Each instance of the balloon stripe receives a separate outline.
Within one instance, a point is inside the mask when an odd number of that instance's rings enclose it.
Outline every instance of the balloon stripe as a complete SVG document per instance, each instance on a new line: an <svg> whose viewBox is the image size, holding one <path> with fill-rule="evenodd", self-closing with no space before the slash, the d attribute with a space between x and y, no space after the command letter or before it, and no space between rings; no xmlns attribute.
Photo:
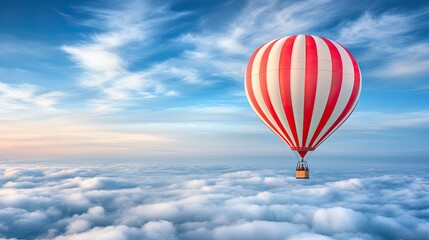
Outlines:
<svg viewBox="0 0 429 240"><path fill-rule="evenodd" d="M266 43L256 56L252 67L252 80L251 82L254 95L256 101L260 107L266 117L268 122L274 127L274 131L283 141L287 142L286 138L280 130L280 128L275 124L275 120L274 120L265 103L263 97L260 82L261 80L259 76L260 76L262 56L268 47L274 40L273 41Z"/></svg>
<svg viewBox="0 0 429 240"><path fill-rule="evenodd" d="M305 37L306 45L305 82L304 105L303 133L303 137L302 146L306 147L307 138L310 126L313 113L316 95L316 91L318 74L318 57L316 45L315 41L312 36L306 35Z"/></svg>
<svg viewBox="0 0 429 240"><path fill-rule="evenodd" d="M271 101L268 89L267 80L267 68L268 60L271 50L274 45L279 39L277 39L268 46L262 56L259 73L260 87L264 102L271 116L274 120L279 128L286 138L288 140L285 142L291 145L291 140L286 131L277 114L274 109L273 105Z"/></svg>
<svg viewBox="0 0 429 240"><path fill-rule="evenodd" d="M340 54L338 50L328 39L322 38L322 39L328 46L331 57L332 69L331 86L329 95L327 103L321 119L319 124L309 144L310 147L315 147L314 143L317 138L325 126L331 116L339 97L341 89L342 83L342 63Z"/></svg>
<svg viewBox="0 0 429 240"><path fill-rule="evenodd" d="M350 58L344 48L339 45L335 42L329 40L336 48L339 51L342 62L342 84L339 97L334 109L328 121L323 129L317 138L316 137L315 143L318 143L320 140L328 131L334 124L341 114L345 108L349 99L352 94L353 87L354 83L353 64Z"/></svg>
<svg viewBox="0 0 429 240"><path fill-rule="evenodd" d="M339 127L340 127L342 123L344 123L346 119L350 116L354 109L354 105L355 107L358 99L361 87L361 79L359 67L356 60L355 59L349 51L345 48L344 48L351 60L353 65L354 75L354 81L352 93L348 101L346 106L340 115L335 122L316 144L316 146L320 145L327 137Z"/></svg>
<svg viewBox="0 0 429 240"><path fill-rule="evenodd" d="M245 86L248 99L251 104L250 104L254 110L254 111L267 126L282 139L286 141L278 131L268 119L267 117L262 110L257 101L254 94L252 83L252 70L255 58L258 53L264 45L263 45L257 49L252 56L248 64L246 72Z"/></svg>
<svg viewBox="0 0 429 240"><path fill-rule="evenodd" d="M325 110L328 99L331 86L332 71L331 60L331 55L328 47L324 41L320 37L314 36L313 37L315 41L317 50L318 66L318 74L317 79L316 94L315 103L308 135L307 147L312 147L308 144L314 135L317 127Z"/></svg>
<svg viewBox="0 0 429 240"><path fill-rule="evenodd" d="M286 133L290 140L289 146L293 146L293 135L286 117L282 103L279 82L279 76L278 72L279 66L279 62L281 50L285 42L289 37L285 37L280 39L276 42L271 50L268 58L267 67L267 72L266 76L267 80L267 86L270 100L276 113L279 118L280 122L286 131Z"/></svg>
<svg viewBox="0 0 429 240"><path fill-rule="evenodd" d="M303 133L304 104L305 94L304 88L305 78L305 52L306 48L305 43L305 35L298 35L295 41L292 52L291 61L290 81L291 95L293 113L298 139L298 147L303 147L302 137Z"/></svg>
<svg viewBox="0 0 429 240"><path fill-rule="evenodd" d="M298 138L293 113L291 97L290 80L290 72L292 51L296 36L292 36L286 40L281 50L279 64L279 83L282 102L285 114L291 130L294 140L291 148L295 148L298 147Z"/></svg>

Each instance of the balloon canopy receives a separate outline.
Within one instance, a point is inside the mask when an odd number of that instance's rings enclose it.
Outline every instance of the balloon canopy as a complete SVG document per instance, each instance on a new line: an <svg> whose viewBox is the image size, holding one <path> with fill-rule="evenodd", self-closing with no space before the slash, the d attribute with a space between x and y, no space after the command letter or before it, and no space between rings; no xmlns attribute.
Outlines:
<svg viewBox="0 0 429 240"><path fill-rule="evenodd" d="M343 124L353 111L357 104L361 89L361 75L359 67L353 55L343 46L331 40L321 37L309 35L296 35L273 40L259 47L252 55L247 66L245 78L246 95L251 106L258 117L294 151L298 152L303 159L308 151L313 151L337 129Z"/></svg>

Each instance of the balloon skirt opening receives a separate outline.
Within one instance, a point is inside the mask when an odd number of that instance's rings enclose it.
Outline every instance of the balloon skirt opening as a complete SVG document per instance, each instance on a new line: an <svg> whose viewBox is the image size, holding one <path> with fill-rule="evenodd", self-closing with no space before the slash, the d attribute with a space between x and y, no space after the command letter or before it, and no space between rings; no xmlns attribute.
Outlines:
<svg viewBox="0 0 429 240"><path fill-rule="evenodd" d="M309 179L309 171L307 170L296 170L296 179Z"/></svg>
<svg viewBox="0 0 429 240"><path fill-rule="evenodd" d="M298 151L300 150L297 151L302 158L304 158L308 151Z"/></svg>

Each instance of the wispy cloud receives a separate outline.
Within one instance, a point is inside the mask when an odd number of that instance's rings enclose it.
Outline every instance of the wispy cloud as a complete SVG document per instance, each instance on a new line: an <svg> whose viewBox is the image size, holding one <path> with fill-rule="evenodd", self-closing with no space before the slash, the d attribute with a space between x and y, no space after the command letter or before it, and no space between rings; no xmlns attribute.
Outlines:
<svg viewBox="0 0 429 240"><path fill-rule="evenodd" d="M374 75L380 77L386 78L403 79L407 81L411 78L415 78L424 76L429 73L427 66L429 65L429 44L425 43L421 43L417 42L403 45L398 47L395 52L388 56L389 58L381 68L374 71Z"/></svg>
<svg viewBox="0 0 429 240"><path fill-rule="evenodd" d="M428 60L429 56L427 41L419 39L415 33L426 23L422 21L427 15L428 9L421 9L418 11L406 14L390 12L384 12L377 14L366 12L357 19L344 24L338 31L338 41L343 44L349 46L363 49L362 58L363 61L373 61L378 63L369 70L371 75L383 79L401 79L405 77L407 81L411 77L417 77L421 76L429 71L425 66L429 64Z"/></svg>
<svg viewBox="0 0 429 240"><path fill-rule="evenodd" d="M169 11L165 5L153 5L145 1L134 1L126 4L119 4L116 9L105 9L83 8L92 14L93 18L83 23L91 27L99 29L100 32L94 34L87 40L77 44L63 46L62 49L67 52L83 71L80 83L85 87L98 89L101 95L95 98L93 102L101 106L101 109L107 109L106 104L110 108L119 105L129 104L129 100L132 100L164 95L169 96L174 95L174 90L170 89L161 81L156 80L146 72L142 70L134 70L130 67L133 63L128 57L127 53L130 49L137 50L131 45L144 46L136 49L143 54L150 51L149 43L153 43L153 38L158 37L163 27L167 27L167 22L171 21L181 16L182 14Z"/></svg>
<svg viewBox="0 0 429 240"><path fill-rule="evenodd" d="M397 41L403 42L406 39L396 39L398 35L402 35L414 30L417 26L412 25L416 19L416 15L408 15L383 13L383 14L375 16L368 12L366 12L354 21L346 23L339 31L339 36L337 41L345 45L377 45L381 48L388 49L391 47L386 44L382 46L378 45L380 42L391 43Z"/></svg>
<svg viewBox="0 0 429 240"><path fill-rule="evenodd" d="M57 91L41 91L40 88L34 85L28 84L11 85L11 84L0 83L0 105L4 111L5 109L14 110L18 110L38 108L47 109L51 109L57 104L59 100L66 96L65 92Z"/></svg>
<svg viewBox="0 0 429 240"><path fill-rule="evenodd" d="M370 131L377 131L388 130L402 128L416 128L429 127L429 112L425 111L419 112L407 112L395 113L373 112L357 112L353 113L353 114L345 125L345 130Z"/></svg>
<svg viewBox="0 0 429 240"><path fill-rule="evenodd" d="M182 43L192 46L192 49L184 51L180 61L192 63L185 65L197 67L204 66L210 70L212 74L230 78L241 81L242 79L245 66L250 55L258 46L275 38L289 35L306 33L311 31L316 27L333 20L328 17L330 14L337 15L337 10L328 4L332 2L328 0L308 0L294 3L289 2L273 1L269 3L262 1L248 1L246 7L235 13L233 18L221 28L216 30L212 28L207 24L204 31L196 33L185 33L178 40Z"/></svg>

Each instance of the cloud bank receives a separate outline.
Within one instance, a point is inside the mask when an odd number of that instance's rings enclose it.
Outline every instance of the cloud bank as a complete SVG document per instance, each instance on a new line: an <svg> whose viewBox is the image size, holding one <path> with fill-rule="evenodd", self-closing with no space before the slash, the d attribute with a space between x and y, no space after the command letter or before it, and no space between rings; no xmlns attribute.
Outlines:
<svg viewBox="0 0 429 240"><path fill-rule="evenodd" d="M398 174L387 174L375 169L346 170L333 175L331 171L320 169L314 172L314 177L308 181L298 181L293 178L293 172L270 168L259 170L249 167L238 166L196 165L169 166L144 164L83 167L68 165L49 166L40 163L38 167L4 165L0 166L0 239L203 239L427 239L429 231L429 188L426 170L410 170L411 176L402 174L405 169L397 170Z"/></svg>

